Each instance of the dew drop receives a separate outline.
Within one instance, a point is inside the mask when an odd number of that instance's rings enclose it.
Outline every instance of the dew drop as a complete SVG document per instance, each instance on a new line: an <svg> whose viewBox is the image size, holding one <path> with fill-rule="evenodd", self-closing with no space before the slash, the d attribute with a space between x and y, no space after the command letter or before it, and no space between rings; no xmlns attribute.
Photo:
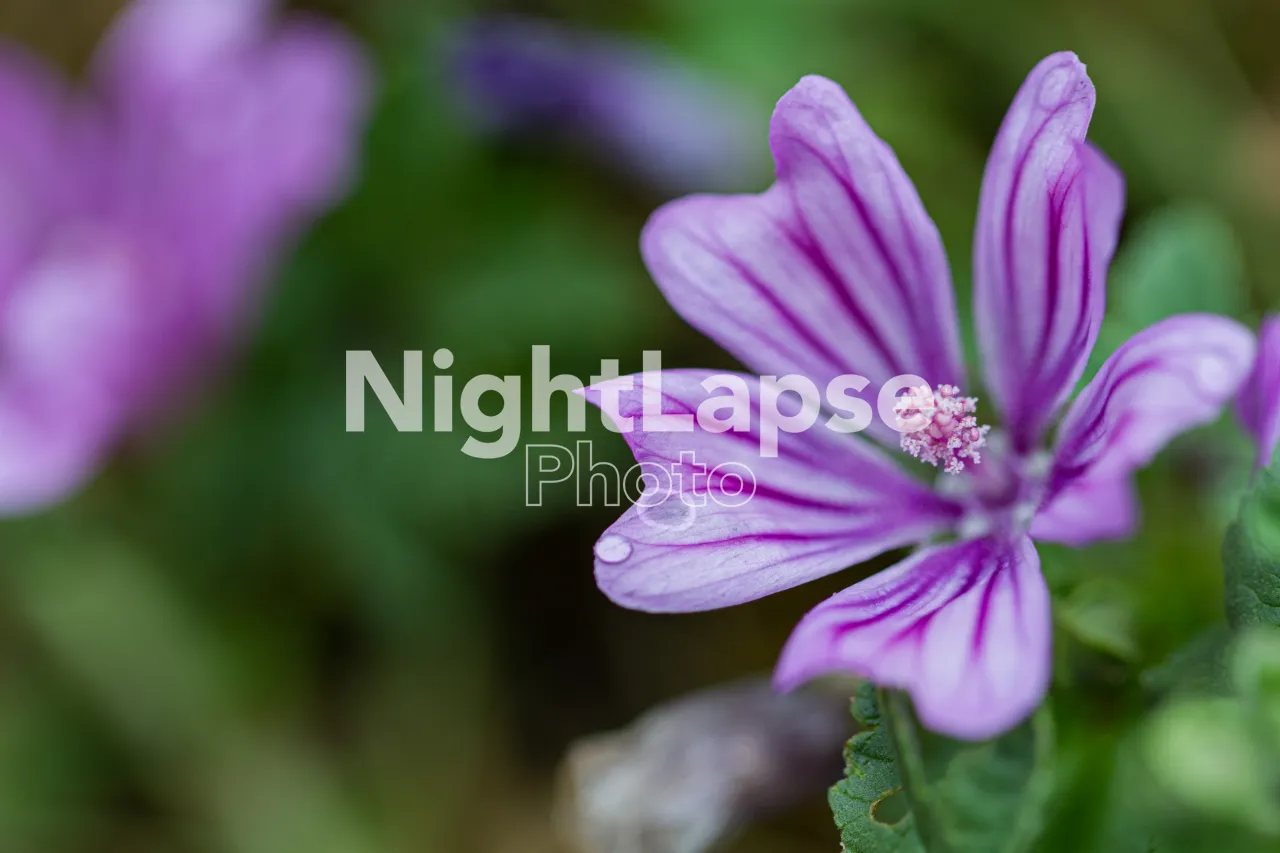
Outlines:
<svg viewBox="0 0 1280 853"><path fill-rule="evenodd" d="M601 538L594 547L594 554L602 562L609 564L615 564L622 563L632 555L632 544L628 539L616 534L610 534Z"/></svg>

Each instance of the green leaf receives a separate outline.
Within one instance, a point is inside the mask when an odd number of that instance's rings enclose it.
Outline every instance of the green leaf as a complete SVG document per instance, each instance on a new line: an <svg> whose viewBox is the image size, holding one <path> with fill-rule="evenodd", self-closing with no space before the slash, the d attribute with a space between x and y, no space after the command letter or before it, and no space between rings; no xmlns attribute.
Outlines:
<svg viewBox="0 0 1280 853"><path fill-rule="evenodd" d="M1233 657L1231 670L1232 680L1238 693L1244 700L1248 709L1256 732L1263 744L1276 758L1276 764L1280 766L1280 630L1269 626L1256 626L1240 635Z"/></svg>
<svg viewBox="0 0 1280 853"><path fill-rule="evenodd" d="M1236 630L1252 625L1280 625L1280 479L1274 470L1260 472L1253 489L1243 500L1237 520L1228 531L1223 548L1223 559L1226 578L1226 607L1229 624Z"/></svg>
<svg viewBox="0 0 1280 853"><path fill-rule="evenodd" d="M914 819L909 811L899 817L889 809L902 806L902 783L895 761L892 741L883 725L874 687L865 682L860 687L852 708L853 717L865 728L848 742L845 751L846 770L844 779L829 791L829 801L845 850L849 853L924 853L925 849L916 831Z"/></svg>
<svg viewBox="0 0 1280 853"><path fill-rule="evenodd" d="M1230 686L1235 689L1230 695L1179 698L1160 707L1146 727L1142 744L1146 763L1161 788L1178 803L1208 817L1271 837L1280 837L1280 631L1271 626L1251 626L1238 635L1229 655Z"/></svg>
<svg viewBox="0 0 1280 853"><path fill-rule="evenodd" d="M1135 634L1133 595L1120 579L1109 576L1092 578L1080 584L1059 605L1055 612L1058 622L1091 648L1103 652L1123 661L1133 661L1139 657L1140 652Z"/></svg>
<svg viewBox="0 0 1280 853"><path fill-rule="evenodd" d="M1223 694L1230 688L1226 655L1233 636L1226 625L1219 624L1199 635L1160 664L1141 673L1141 682L1146 689L1158 694Z"/></svg>
<svg viewBox="0 0 1280 853"><path fill-rule="evenodd" d="M1162 787L1180 802L1209 816L1241 825L1269 834L1280 834L1280 805L1270 787L1276 776L1272 768L1275 758L1261 749L1252 734L1248 709L1233 696L1179 700L1161 709L1147 728L1144 744L1147 762Z"/></svg>
<svg viewBox="0 0 1280 853"><path fill-rule="evenodd" d="M1086 375L1091 376L1112 353L1132 335L1161 320L1182 313L1205 312L1239 316L1247 311L1247 297L1241 250L1231 225L1212 208L1195 205L1169 207L1147 218L1126 242L1109 275L1110 306Z"/></svg>
<svg viewBox="0 0 1280 853"><path fill-rule="evenodd" d="M1031 849L1043 829L1055 784L1055 735L1050 710L1043 706L1031 719L999 738L979 743L957 742L922 730L916 722L904 694L894 693L888 698L887 711L910 801L921 837L930 853L1020 853Z"/></svg>
<svg viewBox="0 0 1280 853"><path fill-rule="evenodd" d="M1237 238L1230 224L1211 208L1189 205L1163 209L1148 218L1129 242L1129 248L1117 265L1114 310L1131 323L1144 327L1167 317L1182 313L1205 312L1233 315L1242 313L1247 309L1241 253Z"/></svg>

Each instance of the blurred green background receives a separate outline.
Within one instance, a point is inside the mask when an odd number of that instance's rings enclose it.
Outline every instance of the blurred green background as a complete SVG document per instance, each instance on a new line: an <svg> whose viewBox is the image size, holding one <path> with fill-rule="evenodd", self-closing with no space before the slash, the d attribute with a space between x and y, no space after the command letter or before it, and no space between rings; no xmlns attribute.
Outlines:
<svg viewBox="0 0 1280 853"><path fill-rule="evenodd" d="M1045 53L1071 48L1085 60L1100 95L1091 136L1128 175L1129 213L1104 344L1167 312L1208 306L1249 319L1280 304L1280 3L1257 0L1098 0L1044 5L1012 0L594 0L486 4L449 0L324 0L307 4L347 22L373 56L380 84L357 189L290 254L268 292L261 331L181 416L134 440L84 494L44 516L0 524L0 853L203 851L234 853L561 851L550 817L558 760L574 738L624 725L656 702L741 674L767 671L798 616L857 576L853 572L723 613L657 617L619 610L594 589L590 547L617 510L577 508L567 489L536 508L525 507L523 455L487 462L462 455L463 434L398 434L374 407L365 434L344 432L344 352L371 349L397 384L402 350L453 350L455 388L477 373L528 375L530 346L550 344L553 370L589 377L606 357L637 371L642 349L661 349L667 366L731 366L727 357L678 320L649 280L637 253L638 230L665 194L572 148L486 139L462 120L438 48L451 23L476 14L511 10L654 41L757 108L758 136L742 142L763 156L771 104L806 72L837 79L903 162L944 235L966 315L972 222L986 150L1021 78ZM1060 690L1086 678L1102 699L1077 710L1078 727L1101 732L1129 703L1134 676L1221 616L1220 535L1247 475L1249 449L1229 421L1182 440L1141 478L1146 524L1135 542L1073 554L1049 549L1044 562L1058 595ZM116 0L3 0L0 31L80 74ZM838 839L821 793L800 811L749 831L736 851L832 851ZM629 461L624 442L594 424L596 458ZM771 180L765 160L741 191L758 191Z"/></svg>

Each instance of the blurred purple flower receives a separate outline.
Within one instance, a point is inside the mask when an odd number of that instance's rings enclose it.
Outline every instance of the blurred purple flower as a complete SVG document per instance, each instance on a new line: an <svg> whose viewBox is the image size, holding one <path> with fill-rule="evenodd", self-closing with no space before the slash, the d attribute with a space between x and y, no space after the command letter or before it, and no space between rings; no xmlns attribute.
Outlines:
<svg viewBox="0 0 1280 853"><path fill-rule="evenodd" d="M581 146L585 151L642 178L665 191L686 192L693 188L736 189L756 178L759 159L745 141L752 138L753 114L736 94L717 86L676 59L641 44L537 20L514 17L495 17L468 22L453 32L447 47L451 74L461 96L462 107L489 133L529 131L554 134Z"/></svg>
<svg viewBox="0 0 1280 853"><path fill-rule="evenodd" d="M287 239L343 193L352 167L366 103L365 66L351 39L324 21L298 15L276 27L267 0L137 0L120 18L93 59L89 91L71 93L52 71L10 45L0 47L0 513L25 512L61 499L92 475L107 450L144 415L230 343L256 302L256 286Z"/></svg>
<svg viewBox="0 0 1280 853"><path fill-rule="evenodd" d="M752 678L708 688L654 707L624 730L584 738L571 745L565 760L556 810L566 836L584 853L696 853L723 848L723 842L744 825L787 809L830 786L841 775L840 748L849 736L848 692L799 691L782 697L773 692L767 678Z"/></svg>
<svg viewBox="0 0 1280 853"><path fill-rule="evenodd" d="M1238 400L1238 414L1246 428L1258 442L1256 469L1270 468L1280 437L1280 316L1271 316L1264 321L1259 336L1259 352L1254 370Z"/></svg>
<svg viewBox="0 0 1280 853"><path fill-rule="evenodd" d="M1214 419L1243 384L1255 355L1253 335L1231 319L1205 315L1174 316L1139 333L1116 352L1068 408L1066 404L1088 361L1102 319L1105 281L1123 215L1123 177L1085 138L1095 101L1093 85L1073 53L1049 56L1032 71L1006 116L987 165L976 226L974 308L985 376L1003 425L981 462L963 452L983 446L981 429L955 420L972 406L926 412L927 461L954 463L933 489L904 472L879 446L820 427L782 435L777 458L758 458L761 381L746 375L754 412L749 431L658 432L637 427L626 436L637 460L670 468L681 500L658 507L632 506L596 545L596 582L619 604L653 612L698 611L744 603L825 575L901 546L933 541L904 561L822 602L801 621L780 657L774 681L785 689L825 673L849 672L910 693L921 720L932 729L969 740L990 737L1020 722L1039 704L1050 681L1051 605L1033 539L1075 545L1130 535L1138 520L1131 475L1177 433ZM889 147L874 135L840 87L822 77L806 77L776 106L770 136L778 182L760 196L691 196L656 212L641 238L646 263L673 308L760 374L802 374L820 386L843 374L860 373L878 386L899 375L921 375L933 388L966 382L953 292L940 235ZM710 370L662 372L662 410L688 415L716 396ZM722 462L748 466L758 486L748 503L736 500L740 479L705 475ZM649 377L620 396L619 415L640 418ZM882 424L871 435L920 449ZM1047 433L1065 406L1051 449ZM603 386L586 392L600 406Z"/></svg>

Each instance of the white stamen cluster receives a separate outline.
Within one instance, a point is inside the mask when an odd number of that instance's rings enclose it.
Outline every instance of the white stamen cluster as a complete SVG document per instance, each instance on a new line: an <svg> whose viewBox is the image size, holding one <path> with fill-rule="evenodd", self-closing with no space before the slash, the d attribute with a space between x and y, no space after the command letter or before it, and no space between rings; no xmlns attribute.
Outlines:
<svg viewBox="0 0 1280 853"><path fill-rule="evenodd" d="M958 474L965 469L966 459L977 465L981 460L980 449L985 445L990 426L979 426L975 415L978 398L961 396L957 386L942 385L934 392L926 385L911 388L896 400L894 409L898 427L902 432L901 447L912 456L952 474Z"/></svg>

